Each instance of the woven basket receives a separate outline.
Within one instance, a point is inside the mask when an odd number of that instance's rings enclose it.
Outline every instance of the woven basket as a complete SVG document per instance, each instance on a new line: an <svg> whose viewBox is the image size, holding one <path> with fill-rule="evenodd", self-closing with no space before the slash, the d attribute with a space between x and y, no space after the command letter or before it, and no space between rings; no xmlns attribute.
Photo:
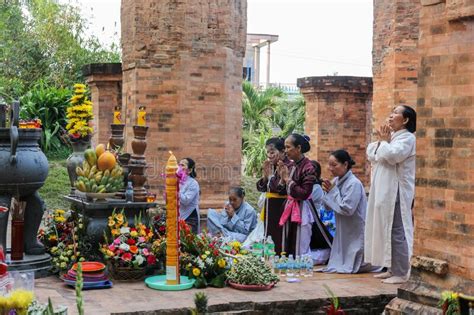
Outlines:
<svg viewBox="0 0 474 315"><path fill-rule="evenodd" d="M135 281L140 281L144 279L145 277L146 271L146 267L137 268L125 267L118 267L108 262L107 266L109 273L110 277L115 280L122 281L132 282Z"/></svg>

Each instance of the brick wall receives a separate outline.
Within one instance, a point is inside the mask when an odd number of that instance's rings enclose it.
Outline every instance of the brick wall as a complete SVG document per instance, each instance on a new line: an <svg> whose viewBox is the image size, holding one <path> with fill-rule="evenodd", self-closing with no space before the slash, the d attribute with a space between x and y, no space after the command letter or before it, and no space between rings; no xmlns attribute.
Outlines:
<svg viewBox="0 0 474 315"><path fill-rule="evenodd" d="M401 103L407 104L412 106L416 106L417 72L419 58L417 48L417 43L419 34L418 17L420 1L394 0L374 0L374 20L373 24L374 30L372 55L373 59L373 91L372 114L372 125L375 129L384 122L392 108Z"/></svg>
<svg viewBox="0 0 474 315"><path fill-rule="evenodd" d="M376 1L374 15L374 86L373 123L378 121L384 108L383 101L385 97L391 103L397 103L395 95L400 95L400 86L405 86L403 93L408 100L416 93L416 107L418 113L416 186L414 214L415 224L414 253L410 280L399 289L398 296L385 308L388 314L410 313L415 311L431 313L435 312L441 291L448 289L474 295L474 164L473 160L474 118L474 13L472 1L454 0L422 0L418 1ZM391 34L390 30L401 29L407 34L404 40ZM406 68L410 64L415 64L413 71L418 71L417 80L413 80L411 72ZM397 59L396 54L408 50L405 59ZM407 26L407 22L413 26L411 32ZM406 75L399 69L407 69ZM406 101L412 105L415 101Z"/></svg>
<svg viewBox="0 0 474 315"><path fill-rule="evenodd" d="M474 294L474 197L474 31L474 15L473 4L453 1L431 1L422 6L420 16L420 32L424 35L420 37L418 48L421 58L419 75L418 90L417 175L416 208L415 254L444 260L449 263L449 277L436 284L442 287L457 287Z"/></svg>
<svg viewBox="0 0 474 315"><path fill-rule="evenodd" d="M94 146L100 143L107 145L109 139L111 135L110 125L113 121L113 114L115 106L121 106L122 102L122 72L120 63L110 63L106 64L92 64L86 65L83 69L83 73L85 77L91 93L91 99L94 105L93 107L94 117L93 123L95 132L92 139L92 145Z"/></svg>
<svg viewBox="0 0 474 315"><path fill-rule="evenodd" d="M321 164L323 178L328 178L332 176L327 169L327 162L331 152L338 149L344 149L348 151L356 162L353 171L367 187L369 183L369 172L365 153L368 141L368 119L370 112L372 93L372 79L361 77L326 76L324 77L310 77L298 79L297 84L306 101L305 133L311 137L312 150L308 154L309 158L318 160Z"/></svg>
<svg viewBox="0 0 474 315"><path fill-rule="evenodd" d="M139 105L146 106L149 130L146 157L149 164L148 175L152 190L161 191L164 183L160 176L168 156L168 151L172 150L178 158L191 157L196 161L198 177L201 187L201 207L221 206L226 197L229 186L240 184L241 144L241 76L246 34L246 1L242 0L180 2L161 0L124 1L122 4L123 102L126 112L127 135L131 137L131 126L135 123L136 111Z"/></svg>

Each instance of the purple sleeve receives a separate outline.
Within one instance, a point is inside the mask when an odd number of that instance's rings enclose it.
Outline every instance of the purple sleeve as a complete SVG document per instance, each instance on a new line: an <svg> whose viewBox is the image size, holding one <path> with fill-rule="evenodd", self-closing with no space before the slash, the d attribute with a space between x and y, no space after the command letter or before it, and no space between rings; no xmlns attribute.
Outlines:
<svg viewBox="0 0 474 315"><path fill-rule="evenodd" d="M288 186L288 192L290 196L296 199L300 200L304 200L308 199L311 195L313 187L317 180L316 174L312 165L306 165L303 169L295 174L292 179Z"/></svg>

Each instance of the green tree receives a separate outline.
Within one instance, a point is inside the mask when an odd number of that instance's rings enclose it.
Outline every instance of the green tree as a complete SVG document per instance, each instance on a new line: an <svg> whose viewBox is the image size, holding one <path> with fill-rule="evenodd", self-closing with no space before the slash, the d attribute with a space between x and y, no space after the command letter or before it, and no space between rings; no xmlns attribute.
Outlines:
<svg viewBox="0 0 474 315"><path fill-rule="evenodd" d="M282 137L286 137L292 133L304 133L305 111L305 101L302 95L299 95L291 99L287 98L284 102L280 102L274 111L273 118L273 123L281 130L280 135Z"/></svg>
<svg viewBox="0 0 474 315"><path fill-rule="evenodd" d="M261 166L266 157L265 143L267 139L273 136L278 136L285 137L294 132L302 133L304 131L305 109L305 105L304 98L300 95L290 99L280 88L271 88L261 91L257 89L248 81L244 81L242 86L243 92L242 106L243 120L243 151L245 166L244 171L246 175L253 176L261 176Z"/></svg>
<svg viewBox="0 0 474 315"><path fill-rule="evenodd" d="M95 36L87 36L86 32L88 25L86 18L82 16L80 8L70 4L60 4L56 1L50 0L41 0L19 1L12 0L0 2L0 95L8 101L19 98L40 80L47 84L60 88L69 87L75 83L84 81L81 70L82 66L89 63L102 62L116 62L120 60L120 56L117 46L103 47Z"/></svg>
<svg viewBox="0 0 474 315"><path fill-rule="evenodd" d="M242 106L243 122L243 145L242 145L245 163L245 167L244 171L246 175L257 176L261 175L261 166L265 158L265 142L267 138L271 137L273 128L272 117L273 113L279 102L285 97L285 93L281 89L275 88L271 88L261 91L257 90L250 82L244 81L242 86L243 92Z"/></svg>

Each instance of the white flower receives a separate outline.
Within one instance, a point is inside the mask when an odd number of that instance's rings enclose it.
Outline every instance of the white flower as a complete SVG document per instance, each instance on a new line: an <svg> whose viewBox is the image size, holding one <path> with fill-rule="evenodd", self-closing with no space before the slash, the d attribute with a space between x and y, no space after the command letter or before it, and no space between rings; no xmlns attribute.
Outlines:
<svg viewBox="0 0 474 315"><path fill-rule="evenodd" d="M210 266L213 265L213 262L212 258L209 257L205 259L205 263Z"/></svg>
<svg viewBox="0 0 474 315"><path fill-rule="evenodd" d="M121 227L120 229L120 233L123 234L130 233L130 228L128 227Z"/></svg>
<svg viewBox="0 0 474 315"><path fill-rule="evenodd" d="M124 243L121 243L123 244L120 244L119 248L125 251L127 251L131 248L130 247L128 244Z"/></svg>
<svg viewBox="0 0 474 315"><path fill-rule="evenodd" d="M140 265L145 261L143 260L145 260L143 256L139 255L137 255L135 259L135 260L139 266Z"/></svg>
<svg viewBox="0 0 474 315"><path fill-rule="evenodd" d="M198 259L196 263L197 263L197 264L200 269L204 269L205 266L203 261L199 258Z"/></svg>

